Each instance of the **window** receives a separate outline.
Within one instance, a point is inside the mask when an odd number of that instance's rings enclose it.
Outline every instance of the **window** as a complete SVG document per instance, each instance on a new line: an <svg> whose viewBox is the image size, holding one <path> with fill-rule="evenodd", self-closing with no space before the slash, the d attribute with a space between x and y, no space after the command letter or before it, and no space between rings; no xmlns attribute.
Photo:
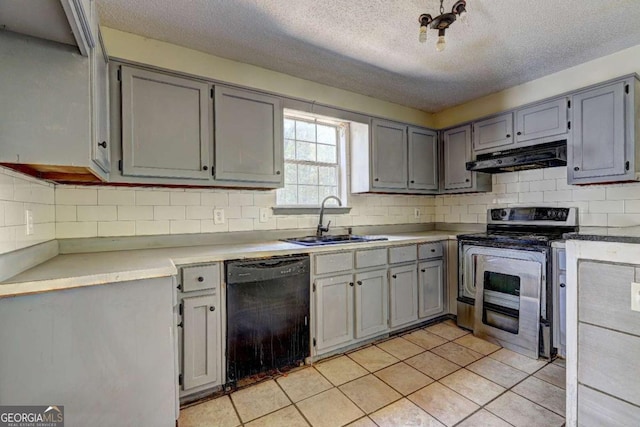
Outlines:
<svg viewBox="0 0 640 427"><path fill-rule="evenodd" d="M341 166L347 131L347 124L323 118L299 115L285 111L284 130L285 186L277 191L277 206L318 206L326 196L333 195L340 197L345 204Z"/></svg>

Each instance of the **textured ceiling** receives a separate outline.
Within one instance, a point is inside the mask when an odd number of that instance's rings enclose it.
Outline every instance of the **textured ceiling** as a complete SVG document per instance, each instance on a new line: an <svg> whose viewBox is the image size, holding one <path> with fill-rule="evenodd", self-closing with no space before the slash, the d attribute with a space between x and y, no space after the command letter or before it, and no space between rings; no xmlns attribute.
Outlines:
<svg viewBox="0 0 640 427"><path fill-rule="evenodd" d="M468 0L468 26L456 21L447 32L447 48L438 54L435 49L436 32L430 28L426 45L418 43L418 16L422 13L438 14L440 0L97 0L102 25L194 49L431 112L435 112L578 64L640 43L640 0ZM445 10L449 12L454 0L445 0Z"/></svg>

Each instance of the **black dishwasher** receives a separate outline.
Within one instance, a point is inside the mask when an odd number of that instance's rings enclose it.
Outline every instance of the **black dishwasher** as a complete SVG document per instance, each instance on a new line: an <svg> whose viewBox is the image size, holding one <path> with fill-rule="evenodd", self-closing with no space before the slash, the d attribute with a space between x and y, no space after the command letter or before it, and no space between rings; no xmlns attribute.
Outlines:
<svg viewBox="0 0 640 427"><path fill-rule="evenodd" d="M231 384L250 376L287 367L299 365L310 354L309 337L310 261L307 255L229 261L225 262L226 282L226 337L227 383Z"/></svg>

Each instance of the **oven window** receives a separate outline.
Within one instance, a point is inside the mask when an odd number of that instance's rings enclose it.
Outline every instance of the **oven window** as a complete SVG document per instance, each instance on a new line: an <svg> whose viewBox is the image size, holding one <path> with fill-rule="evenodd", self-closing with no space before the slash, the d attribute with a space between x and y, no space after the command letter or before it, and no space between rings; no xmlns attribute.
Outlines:
<svg viewBox="0 0 640 427"><path fill-rule="evenodd" d="M491 291L515 296L519 297L520 293L520 277L506 274L488 271L484 271L484 287L485 291Z"/></svg>

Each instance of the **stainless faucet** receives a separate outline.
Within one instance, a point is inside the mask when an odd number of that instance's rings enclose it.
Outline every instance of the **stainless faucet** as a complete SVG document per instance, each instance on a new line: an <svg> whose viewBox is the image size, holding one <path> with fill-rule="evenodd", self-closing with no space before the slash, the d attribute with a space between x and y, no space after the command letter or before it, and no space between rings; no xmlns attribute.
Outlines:
<svg viewBox="0 0 640 427"><path fill-rule="evenodd" d="M335 199L338 203L339 206L342 206L342 202L338 197L334 196L328 196L322 200L321 206L318 227L317 225L316 237L321 238L324 231L328 233L331 221L329 221L326 227L323 224L323 218L325 206L326 201L330 199Z"/></svg>

